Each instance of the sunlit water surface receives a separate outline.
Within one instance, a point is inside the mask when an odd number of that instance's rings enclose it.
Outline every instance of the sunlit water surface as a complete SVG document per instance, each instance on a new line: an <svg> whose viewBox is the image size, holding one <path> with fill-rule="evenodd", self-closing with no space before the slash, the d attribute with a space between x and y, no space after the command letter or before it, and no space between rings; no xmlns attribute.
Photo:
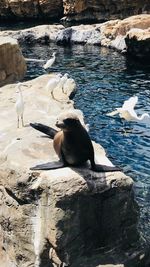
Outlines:
<svg viewBox="0 0 150 267"><path fill-rule="evenodd" d="M136 199L140 207L141 211L140 228L144 238L150 242L150 165L150 119L144 123L138 122L127 122L123 123L117 116L110 118L105 113L112 111L117 107L121 107L124 101L135 94L139 99L136 109L138 114L145 112L150 113L150 79L149 68L127 61L124 56L115 51L93 46L74 46L65 48L60 46L41 46L37 45L23 48L23 54L27 57L43 59L48 59L51 55L53 51L57 51L57 59L51 70L55 72L67 73L76 80L77 87L77 91L74 98L75 103L75 107L81 109L85 115L86 121L90 126L90 135L92 139L99 143L105 148L107 155L113 163L121 167L126 174L131 176L135 182L134 186ZM25 78L26 80L34 78L42 74L46 73L41 63L28 63L28 70Z"/></svg>

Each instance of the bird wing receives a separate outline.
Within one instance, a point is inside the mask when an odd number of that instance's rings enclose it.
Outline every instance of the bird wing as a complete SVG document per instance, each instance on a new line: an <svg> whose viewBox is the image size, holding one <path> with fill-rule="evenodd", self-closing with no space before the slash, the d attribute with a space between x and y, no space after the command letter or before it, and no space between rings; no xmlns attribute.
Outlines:
<svg viewBox="0 0 150 267"><path fill-rule="evenodd" d="M116 109L116 110L106 114L108 116L113 116L119 113L118 109Z"/></svg>
<svg viewBox="0 0 150 267"><path fill-rule="evenodd" d="M122 107L123 109L128 110L134 109L134 108L138 101L138 97L137 96L133 96L134 97L130 97L128 100L124 101L124 103Z"/></svg>

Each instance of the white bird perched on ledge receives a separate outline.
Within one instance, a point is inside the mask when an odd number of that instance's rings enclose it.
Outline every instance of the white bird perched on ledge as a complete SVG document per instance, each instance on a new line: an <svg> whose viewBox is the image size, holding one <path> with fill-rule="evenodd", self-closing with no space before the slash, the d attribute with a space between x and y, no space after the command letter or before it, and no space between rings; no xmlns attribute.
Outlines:
<svg viewBox="0 0 150 267"><path fill-rule="evenodd" d="M62 75L60 74L59 74L55 76L50 78L46 85L46 91L49 93L51 93L53 99L54 99L54 95L53 92L55 89L59 84L61 80Z"/></svg>
<svg viewBox="0 0 150 267"><path fill-rule="evenodd" d="M106 115L111 116L113 116L117 114L119 114L120 118L122 118L128 121L141 121L145 119L143 118L150 117L148 113L145 113L140 116L137 115L134 109L134 108L138 101L138 97L136 96L134 96L125 101L121 108L116 108L116 110L111 112Z"/></svg>
<svg viewBox="0 0 150 267"><path fill-rule="evenodd" d="M67 94L68 93L66 92L73 91L76 89L76 84L74 79L72 78L68 78L63 85L63 89L62 87L63 91L62 89L63 93Z"/></svg>
<svg viewBox="0 0 150 267"><path fill-rule="evenodd" d="M49 59L43 66L44 69L46 69L52 66L54 63L56 59L55 54L56 56L56 52L53 52L52 56L53 57Z"/></svg>
<svg viewBox="0 0 150 267"><path fill-rule="evenodd" d="M24 127L23 115L24 111L24 104L23 97L21 89L22 84L23 85L22 83L18 83L17 85L17 89L18 97L16 101L15 106L17 114L17 128L19 128L19 123L21 117L22 126Z"/></svg>

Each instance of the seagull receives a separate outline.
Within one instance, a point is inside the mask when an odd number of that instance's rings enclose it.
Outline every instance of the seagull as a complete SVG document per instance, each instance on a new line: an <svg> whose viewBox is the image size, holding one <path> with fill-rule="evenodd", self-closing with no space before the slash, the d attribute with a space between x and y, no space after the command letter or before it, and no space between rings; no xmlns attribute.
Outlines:
<svg viewBox="0 0 150 267"><path fill-rule="evenodd" d="M23 115L24 111L24 104L23 97L21 89L22 83L18 83L17 86L18 91L17 89L17 91L19 94L15 104L16 111L17 113L17 128L19 128L19 123L21 117L22 126L24 127Z"/></svg>
<svg viewBox="0 0 150 267"><path fill-rule="evenodd" d="M113 116L117 114L119 114L120 118L122 118L128 121L141 121L145 119L143 118L148 118L150 117L148 113L145 113L140 116L137 115L134 109L134 108L138 101L138 97L136 96L132 96L134 97L131 97L123 103L122 107L120 108L116 108L116 110L106 114L109 116Z"/></svg>
<svg viewBox="0 0 150 267"><path fill-rule="evenodd" d="M53 52L52 56L43 66L44 69L46 69L52 66L55 61L56 57L55 58L56 52Z"/></svg>

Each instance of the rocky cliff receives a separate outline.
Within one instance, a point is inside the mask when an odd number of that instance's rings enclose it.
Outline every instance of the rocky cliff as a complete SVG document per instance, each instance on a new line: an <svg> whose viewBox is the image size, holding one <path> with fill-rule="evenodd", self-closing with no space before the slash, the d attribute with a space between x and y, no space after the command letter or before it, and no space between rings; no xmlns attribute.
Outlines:
<svg viewBox="0 0 150 267"><path fill-rule="evenodd" d="M146 13L150 12L150 7L149 0L144 0L142 1L138 0L130 1L126 0L120 1L116 1L108 0L110 1L98 0L93 1L89 0L50 0L1 0L0 11L0 18L4 19L52 19L57 21L61 18L66 21L104 21L112 19L121 18L121 19L129 16L142 13Z"/></svg>

